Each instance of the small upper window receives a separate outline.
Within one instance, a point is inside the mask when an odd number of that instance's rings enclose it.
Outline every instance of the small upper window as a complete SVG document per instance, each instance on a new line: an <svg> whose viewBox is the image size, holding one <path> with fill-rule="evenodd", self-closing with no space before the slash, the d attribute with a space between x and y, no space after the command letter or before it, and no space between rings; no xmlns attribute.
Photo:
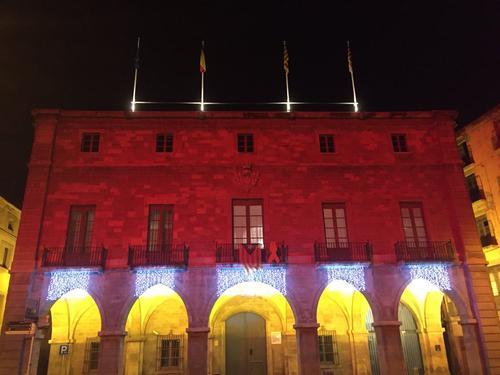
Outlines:
<svg viewBox="0 0 500 375"><path fill-rule="evenodd" d="M157 134L156 137L156 152L169 152L169 153L173 152L173 135L171 134Z"/></svg>
<svg viewBox="0 0 500 375"><path fill-rule="evenodd" d="M391 139L392 137L392 141L393 151L396 152L408 152L407 143L405 134L392 134Z"/></svg>
<svg viewBox="0 0 500 375"><path fill-rule="evenodd" d="M99 152L100 134L98 133L84 133L82 134L81 143L81 152Z"/></svg>
<svg viewBox="0 0 500 375"><path fill-rule="evenodd" d="M242 153L247 152L253 152L254 149L253 134L238 134L237 139L237 146L238 152Z"/></svg>
<svg viewBox="0 0 500 375"><path fill-rule="evenodd" d="M334 136L331 134L321 134L320 136L319 134L320 148L320 152L323 153L335 153Z"/></svg>
<svg viewBox="0 0 500 375"><path fill-rule="evenodd" d="M14 224L12 220L9 220L8 224L8 228L10 231L14 231Z"/></svg>

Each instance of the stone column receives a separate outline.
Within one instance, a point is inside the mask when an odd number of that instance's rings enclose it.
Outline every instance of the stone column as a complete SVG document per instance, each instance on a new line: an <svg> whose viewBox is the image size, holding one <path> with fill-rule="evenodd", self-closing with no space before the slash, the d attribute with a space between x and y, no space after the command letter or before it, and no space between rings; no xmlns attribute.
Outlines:
<svg viewBox="0 0 500 375"><path fill-rule="evenodd" d="M364 374L371 374L371 366L369 349L368 344L368 332L359 332L351 331L351 345L353 364L353 369L354 373L359 375Z"/></svg>
<svg viewBox="0 0 500 375"><path fill-rule="evenodd" d="M398 321L377 321L372 324L375 330L376 336L378 360L381 374L406 374L406 369L404 356L400 333L400 327L401 323Z"/></svg>
<svg viewBox="0 0 500 375"><path fill-rule="evenodd" d="M461 325L463 333L463 341L465 348L466 364L467 362L468 372L470 374L487 374L486 365L482 363L481 359L480 350L478 339L479 337L478 333L477 320L475 319L463 319L458 323Z"/></svg>
<svg viewBox="0 0 500 375"><path fill-rule="evenodd" d="M299 375L320 375L320 364L318 342L318 334L317 332L319 325L318 323L298 323L293 326L296 332L298 355Z"/></svg>
<svg viewBox="0 0 500 375"><path fill-rule="evenodd" d="M99 374L106 375L122 375L124 372L124 340L127 333L123 331L99 331L100 343L99 372Z"/></svg>
<svg viewBox="0 0 500 375"><path fill-rule="evenodd" d="M188 336L188 357L187 359L188 375L207 375L208 371L208 335L210 331L209 327L191 327L186 329Z"/></svg>

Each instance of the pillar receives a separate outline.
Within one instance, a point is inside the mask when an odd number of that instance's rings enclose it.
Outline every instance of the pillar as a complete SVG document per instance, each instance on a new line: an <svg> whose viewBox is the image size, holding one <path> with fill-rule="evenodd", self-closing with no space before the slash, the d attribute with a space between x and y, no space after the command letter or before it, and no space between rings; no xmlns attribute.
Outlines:
<svg viewBox="0 0 500 375"><path fill-rule="evenodd" d="M123 331L99 331L100 343L99 374L106 375L122 375L124 372L124 340L127 333Z"/></svg>
<svg viewBox="0 0 500 375"><path fill-rule="evenodd" d="M463 319L458 323L461 325L463 334L463 341L465 348L465 356L469 374L486 374L486 363L484 367L481 360L480 349L478 339L478 334L477 319Z"/></svg>
<svg viewBox="0 0 500 375"><path fill-rule="evenodd" d="M368 332L351 331L351 342L352 360L353 370L355 374L371 374L371 366L369 349L368 344Z"/></svg>
<svg viewBox="0 0 500 375"><path fill-rule="evenodd" d="M208 335L210 331L209 327L191 327L186 329L188 336L188 357L187 359L188 375L207 375L208 371Z"/></svg>
<svg viewBox="0 0 500 375"><path fill-rule="evenodd" d="M375 330L376 335L377 349L380 371L381 374L406 374L406 369L404 356L400 333L400 321L377 321L372 324Z"/></svg>
<svg viewBox="0 0 500 375"><path fill-rule="evenodd" d="M320 364L318 342L318 334L317 332L319 325L318 323L298 323L293 326L296 332L298 355L299 375L320 375Z"/></svg>

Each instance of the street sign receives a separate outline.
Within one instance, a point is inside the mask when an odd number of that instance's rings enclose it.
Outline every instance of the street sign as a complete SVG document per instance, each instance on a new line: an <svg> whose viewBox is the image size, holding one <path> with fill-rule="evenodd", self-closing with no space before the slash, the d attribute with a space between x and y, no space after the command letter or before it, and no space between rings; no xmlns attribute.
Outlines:
<svg viewBox="0 0 500 375"><path fill-rule="evenodd" d="M63 344L59 346L59 355L68 355L69 353L69 344Z"/></svg>

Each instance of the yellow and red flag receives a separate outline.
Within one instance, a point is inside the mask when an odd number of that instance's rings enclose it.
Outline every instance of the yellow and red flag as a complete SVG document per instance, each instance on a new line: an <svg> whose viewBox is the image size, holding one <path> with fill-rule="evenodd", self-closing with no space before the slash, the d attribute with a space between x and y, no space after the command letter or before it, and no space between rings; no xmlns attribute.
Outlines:
<svg viewBox="0 0 500 375"><path fill-rule="evenodd" d="M283 64L284 70L286 74L289 74L289 57L287 49L286 43L284 40L283 46L284 44L283 57Z"/></svg>
<svg viewBox="0 0 500 375"><path fill-rule="evenodd" d="M352 55L350 47L348 41L348 48L347 52L348 66L349 71L352 75L353 72L352 61Z"/></svg>
<svg viewBox="0 0 500 375"><path fill-rule="evenodd" d="M200 56L200 66L199 64L200 73L205 73L206 71L206 63L204 49L203 42L202 45Z"/></svg>

